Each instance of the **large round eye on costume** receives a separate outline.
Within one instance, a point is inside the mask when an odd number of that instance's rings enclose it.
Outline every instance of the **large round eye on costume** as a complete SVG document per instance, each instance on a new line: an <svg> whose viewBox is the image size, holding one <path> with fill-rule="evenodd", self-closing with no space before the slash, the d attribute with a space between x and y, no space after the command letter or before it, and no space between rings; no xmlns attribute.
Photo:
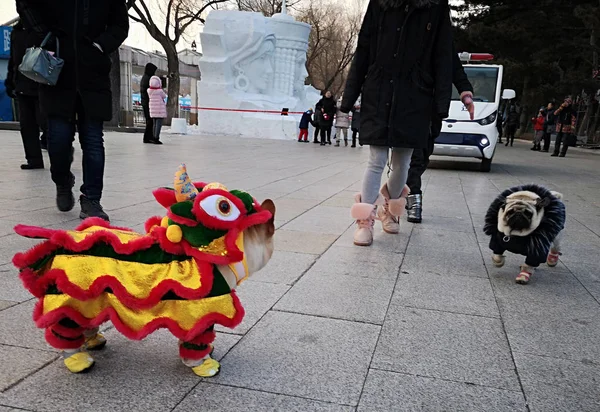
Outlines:
<svg viewBox="0 0 600 412"><path fill-rule="evenodd" d="M226 221L234 221L239 218L241 213L237 206L224 196L213 195L203 199L200 203L200 207L210 216L219 220Z"/></svg>

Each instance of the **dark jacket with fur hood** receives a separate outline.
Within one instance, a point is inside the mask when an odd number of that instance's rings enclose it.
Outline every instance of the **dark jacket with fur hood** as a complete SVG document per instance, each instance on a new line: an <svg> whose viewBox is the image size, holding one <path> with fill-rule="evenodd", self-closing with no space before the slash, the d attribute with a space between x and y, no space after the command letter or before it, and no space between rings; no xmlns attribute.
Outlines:
<svg viewBox="0 0 600 412"><path fill-rule="evenodd" d="M452 91L452 32L448 0L371 0L359 34L356 52L349 74L341 108L343 112L349 112L362 91L360 135L361 144L392 147L424 148L427 144L432 113L436 113L441 118L447 117Z"/></svg>
<svg viewBox="0 0 600 412"><path fill-rule="evenodd" d="M489 248L496 254L501 255L506 251L526 256L526 264L535 268L545 262L553 242L556 237L564 228L566 216L564 203L545 188L534 184L509 188L496 198L489 208L485 217L484 234L491 236ZM541 197L550 199L548 206L544 207L544 215L540 224L536 230L528 236L522 237L515 236L505 239L505 235L498 230L498 213L506 204L506 198L512 194L520 191L529 191L535 193Z"/></svg>

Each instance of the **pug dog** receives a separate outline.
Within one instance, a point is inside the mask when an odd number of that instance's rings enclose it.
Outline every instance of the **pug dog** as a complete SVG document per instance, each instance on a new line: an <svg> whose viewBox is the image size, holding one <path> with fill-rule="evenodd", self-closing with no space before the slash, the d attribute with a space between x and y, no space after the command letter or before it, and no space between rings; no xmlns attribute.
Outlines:
<svg viewBox="0 0 600 412"><path fill-rule="evenodd" d="M521 267L521 271L515 281L520 284L527 284L537 267L544 262L551 267L556 267L561 254L560 235L564 228L566 215L562 194L551 191L539 185L531 184L511 188L505 191L492 202L485 217L484 233L491 237L489 246L493 253L492 260L495 267L502 267L505 262L505 251L526 256L525 262Z"/></svg>

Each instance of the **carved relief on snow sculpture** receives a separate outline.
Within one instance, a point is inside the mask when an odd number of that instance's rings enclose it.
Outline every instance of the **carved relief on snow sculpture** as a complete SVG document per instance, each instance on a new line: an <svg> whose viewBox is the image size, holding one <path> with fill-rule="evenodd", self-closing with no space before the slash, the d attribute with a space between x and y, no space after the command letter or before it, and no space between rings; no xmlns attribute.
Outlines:
<svg viewBox="0 0 600 412"><path fill-rule="evenodd" d="M236 32L237 36L230 36L226 37L229 46L237 46L242 45L237 50L232 51L231 62L235 78L234 81L234 87L240 91L252 94L270 94L273 74L273 58L275 50L275 38L274 34L268 34L264 35L255 31L250 36L242 32Z"/></svg>

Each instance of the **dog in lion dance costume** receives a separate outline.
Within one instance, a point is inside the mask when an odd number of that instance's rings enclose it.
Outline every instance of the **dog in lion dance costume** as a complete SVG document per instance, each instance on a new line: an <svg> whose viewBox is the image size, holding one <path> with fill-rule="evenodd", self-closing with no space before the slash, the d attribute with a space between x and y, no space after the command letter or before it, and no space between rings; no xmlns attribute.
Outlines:
<svg viewBox="0 0 600 412"><path fill-rule="evenodd" d="M180 165L175 177L174 188L160 188L153 192L156 199L166 210L166 216L151 217L145 224L145 234L138 234L126 228L114 227L99 218L86 219L74 232L21 225L15 226L15 231L22 236L46 240L24 253L18 253L13 260L24 286L38 299L33 317L37 327L44 328L47 342L53 347L63 351L64 364L73 374L87 371L96 363L88 351L103 349L107 341L98 330L101 324L111 320L117 330L129 339L141 340L159 328L167 328L179 341L179 352L184 364L200 377L214 376L220 371L220 364L211 358L216 324L234 329L241 321L245 312L233 288L268 264L274 249L273 239L275 206L270 199L260 204L246 192L227 189L220 183L192 183L184 165Z"/></svg>

